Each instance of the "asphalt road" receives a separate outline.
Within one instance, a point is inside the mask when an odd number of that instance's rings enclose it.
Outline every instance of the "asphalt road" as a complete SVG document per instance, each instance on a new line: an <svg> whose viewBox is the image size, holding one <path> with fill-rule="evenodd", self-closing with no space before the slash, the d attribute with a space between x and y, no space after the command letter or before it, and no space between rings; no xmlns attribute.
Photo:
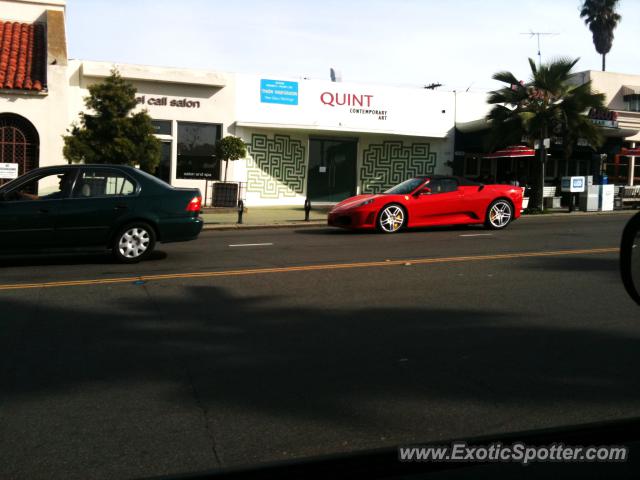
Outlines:
<svg viewBox="0 0 640 480"><path fill-rule="evenodd" d="M115 264L102 254L0 258L0 478L116 479L180 473L372 448L640 416L640 310L628 299L619 279L616 248L628 214L572 217L534 217L518 220L505 231L491 232L478 228L445 228L414 231L392 236L353 233L325 228L205 232L197 242L161 246L152 259L132 267Z"/></svg>

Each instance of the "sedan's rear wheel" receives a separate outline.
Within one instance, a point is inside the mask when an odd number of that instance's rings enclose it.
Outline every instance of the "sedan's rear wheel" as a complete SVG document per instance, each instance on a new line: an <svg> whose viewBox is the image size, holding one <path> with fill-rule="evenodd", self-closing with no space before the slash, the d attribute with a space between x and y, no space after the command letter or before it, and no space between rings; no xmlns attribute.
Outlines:
<svg viewBox="0 0 640 480"><path fill-rule="evenodd" d="M503 229L509 224L513 217L513 206L508 200L499 199L493 202L492 202L488 209L485 224L488 228L495 229Z"/></svg>
<svg viewBox="0 0 640 480"><path fill-rule="evenodd" d="M406 214L404 210L400 205L392 204L383 208L378 216L378 220L377 224L380 231L384 233L395 233L401 230L406 225Z"/></svg>
<svg viewBox="0 0 640 480"><path fill-rule="evenodd" d="M140 261L149 256L154 248L156 240L155 232L152 227L145 223L132 223L121 229L115 239L113 247L113 254L118 261L125 263L135 263Z"/></svg>

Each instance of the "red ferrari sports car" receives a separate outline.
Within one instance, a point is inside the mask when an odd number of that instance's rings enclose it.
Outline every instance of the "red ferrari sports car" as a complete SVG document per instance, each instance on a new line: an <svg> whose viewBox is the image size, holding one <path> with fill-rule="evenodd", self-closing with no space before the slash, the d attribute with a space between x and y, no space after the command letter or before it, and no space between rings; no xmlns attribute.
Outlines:
<svg viewBox="0 0 640 480"><path fill-rule="evenodd" d="M492 229L503 229L513 220L520 217L523 197L523 188L509 185L485 185L459 177L433 175L412 178L403 182L380 194L371 194L354 196L339 203L328 213L328 225L353 229L377 229L385 233L395 233L406 227L415 227L462 224L483 224Z"/></svg>

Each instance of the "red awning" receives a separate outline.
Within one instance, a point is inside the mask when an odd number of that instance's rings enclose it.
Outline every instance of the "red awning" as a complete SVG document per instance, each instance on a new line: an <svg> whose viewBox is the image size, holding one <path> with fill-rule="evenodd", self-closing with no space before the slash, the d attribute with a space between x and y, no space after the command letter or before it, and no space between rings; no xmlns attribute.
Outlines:
<svg viewBox="0 0 640 480"><path fill-rule="evenodd" d="M519 145L515 146L511 146L486 155L482 158L510 158L529 157L533 157L537 154L534 149L523 145Z"/></svg>
<svg viewBox="0 0 640 480"><path fill-rule="evenodd" d="M640 148L622 148L620 152L620 155L627 156L640 156Z"/></svg>

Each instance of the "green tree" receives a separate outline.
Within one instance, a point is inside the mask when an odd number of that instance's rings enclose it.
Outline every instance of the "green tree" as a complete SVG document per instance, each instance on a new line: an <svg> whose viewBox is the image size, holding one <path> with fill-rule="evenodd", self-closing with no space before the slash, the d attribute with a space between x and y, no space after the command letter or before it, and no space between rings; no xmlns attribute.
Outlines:
<svg viewBox="0 0 640 480"><path fill-rule="evenodd" d="M151 118L146 111L131 113L137 104L135 87L121 77L115 68L103 82L89 86L89 95L83 99L88 112L80 112L80 122L72 125L68 135L64 136L64 156L71 163L88 163L138 165L147 172L154 172L160 160L161 150L160 141L153 135L154 131Z"/></svg>
<svg viewBox="0 0 640 480"><path fill-rule="evenodd" d="M228 136L218 140L215 145L215 153L218 160L225 162L224 181L225 183L227 179L227 170L229 161L234 161L240 159L245 158L247 154L246 146L242 139L234 136Z"/></svg>
<svg viewBox="0 0 640 480"><path fill-rule="evenodd" d="M580 17L584 19L585 23L589 28L592 33L593 41L597 52L602 55L602 71L605 71L605 58L611 49L614 36L614 30L622 17L615 11L618 0L584 0L580 13Z"/></svg>
<svg viewBox="0 0 640 480"><path fill-rule="evenodd" d="M491 148L522 142L524 137L531 146L536 139L540 143L539 160L534 162L531 205L542 207L543 167L546 156L543 140L551 136L559 136L563 138L564 158L568 159L571 155L574 143L580 138L587 140L592 147L599 147L604 140L599 127L592 123L586 115L590 108L605 110L604 95L592 91L590 81L580 85L570 80L571 71L579 59L573 60L562 58L537 67L533 60L529 59L531 74L529 82L518 81L511 72L504 71L494 74L492 78L506 84L506 86L489 94L488 103L495 105L487 116L492 126L490 138Z"/></svg>

